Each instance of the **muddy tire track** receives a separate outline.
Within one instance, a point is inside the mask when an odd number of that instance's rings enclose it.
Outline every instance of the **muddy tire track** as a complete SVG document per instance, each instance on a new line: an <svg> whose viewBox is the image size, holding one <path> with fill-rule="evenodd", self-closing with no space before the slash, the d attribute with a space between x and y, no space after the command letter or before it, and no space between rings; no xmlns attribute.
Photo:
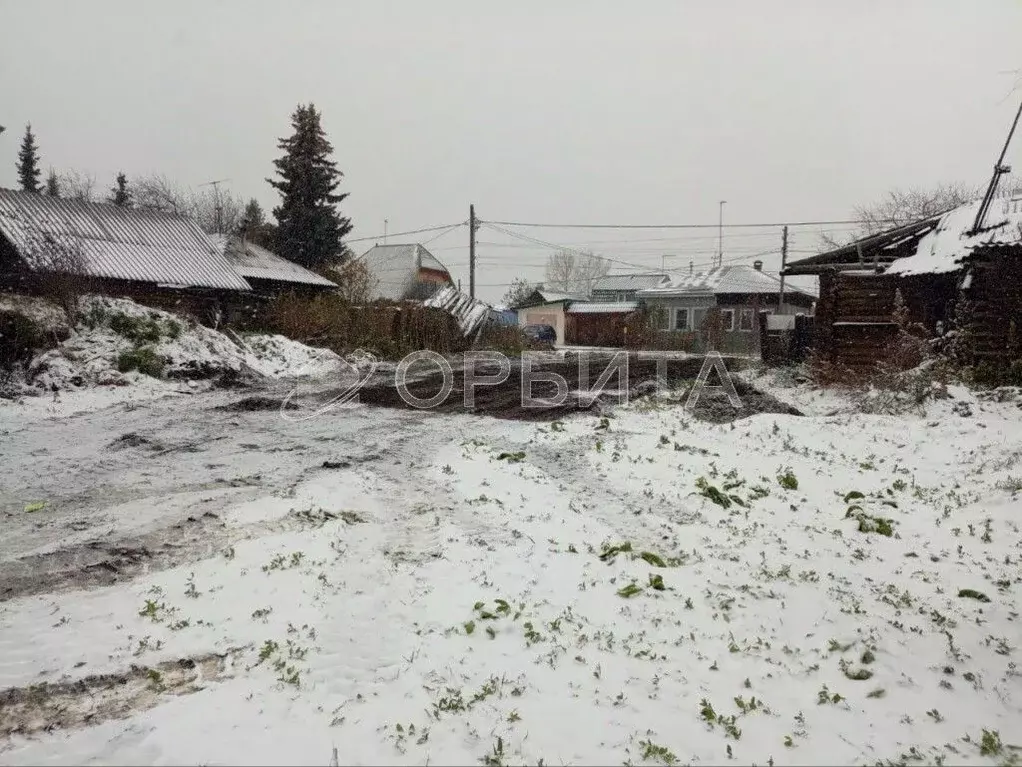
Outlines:
<svg viewBox="0 0 1022 767"><path fill-rule="evenodd" d="M0 691L0 737L96 725L112 719L124 719L159 705L169 696L191 694L202 690L208 685L233 676L235 661L247 648L230 648L226 653L207 653L159 663L152 666L133 665L124 672L93 675L70 681L44 683Z"/></svg>

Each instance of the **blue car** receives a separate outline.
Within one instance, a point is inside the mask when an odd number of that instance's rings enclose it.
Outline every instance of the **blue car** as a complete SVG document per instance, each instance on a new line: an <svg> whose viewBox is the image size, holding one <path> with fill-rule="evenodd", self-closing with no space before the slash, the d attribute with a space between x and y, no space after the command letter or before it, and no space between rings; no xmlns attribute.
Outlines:
<svg viewBox="0 0 1022 767"><path fill-rule="evenodd" d="M556 343L556 331L554 327L544 324L524 325L522 329L523 334L531 340L540 342L544 342L552 344Z"/></svg>

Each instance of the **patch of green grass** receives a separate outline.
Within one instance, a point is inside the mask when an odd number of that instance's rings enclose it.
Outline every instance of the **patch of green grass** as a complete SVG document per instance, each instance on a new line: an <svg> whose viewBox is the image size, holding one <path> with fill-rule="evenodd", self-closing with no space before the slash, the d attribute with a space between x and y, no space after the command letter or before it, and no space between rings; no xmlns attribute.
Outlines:
<svg viewBox="0 0 1022 767"><path fill-rule="evenodd" d="M642 592L642 588L638 587L636 583L633 582L617 591L618 596L625 598L629 598Z"/></svg>
<svg viewBox="0 0 1022 767"><path fill-rule="evenodd" d="M128 315L122 312L110 314L108 326L116 333L123 336L136 345L159 342L162 334L161 322L153 316L139 317ZM180 334L180 326L178 326L178 334Z"/></svg>
<svg viewBox="0 0 1022 767"><path fill-rule="evenodd" d="M999 735L999 731L983 729L980 747L980 754L983 756L996 756L1002 754L1003 746Z"/></svg>
<svg viewBox="0 0 1022 767"><path fill-rule="evenodd" d="M602 561L609 561L621 553L628 553L632 552L632 544L627 541L614 545L608 544L604 544L599 557Z"/></svg>
<svg viewBox="0 0 1022 767"><path fill-rule="evenodd" d="M660 591L664 591L666 589L662 575L651 573L649 575L649 584L650 588Z"/></svg>
<svg viewBox="0 0 1022 767"><path fill-rule="evenodd" d="M799 486L797 478L789 467L785 467L782 471L778 473L777 480L778 484L783 488L787 490L797 490Z"/></svg>
<svg viewBox="0 0 1022 767"><path fill-rule="evenodd" d="M25 513L34 513L43 510L47 505L47 501L40 501L27 504L24 509Z"/></svg>
<svg viewBox="0 0 1022 767"><path fill-rule="evenodd" d="M158 355L152 347L144 346L119 353L117 361L117 368L122 373L136 370L145 375L156 378L162 378L165 365L164 359Z"/></svg>
<svg viewBox="0 0 1022 767"><path fill-rule="evenodd" d="M989 597L983 593L968 587L967 589L963 589L958 592L958 597L963 598L970 598L982 602L987 603L991 601Z"/></svg>
<svg viewBox="0 0 1022 767"><path fill-rule="evenodd" d="M524 451L517 451L515 452L501 452L496 458L496 460L504 460L511 463L524 461L526 455Z"/></svg>
<svg viewBox="0 0 1022 767"><path fill-rule="evenodd" d="M639 554L639 557L650 565L663 568L668 566L667 565L662 557L652 552L646 551Z"/></svg>
<svg viewBox="0 0 1022 767"><path fill-rule="evenodd" d="M638 742L642 749L641 757L643 761L654 761L659 762L665 765L672 765L677 763L677 758L675 754L665 746L653 743L650 739Z"/></svg>

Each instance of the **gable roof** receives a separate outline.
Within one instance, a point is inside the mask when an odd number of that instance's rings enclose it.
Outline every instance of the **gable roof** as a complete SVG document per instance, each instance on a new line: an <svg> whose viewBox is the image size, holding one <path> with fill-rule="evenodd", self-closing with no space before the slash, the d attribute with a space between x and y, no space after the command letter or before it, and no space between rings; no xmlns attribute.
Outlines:
<svg viewBox="0 0 1022 767"><path fill-rule="evenodd" d="M904 275L945 273L959 269L964 259L976 248L994 245L1022 245L1022 197L994 200L986 214L983 228L979 233L970 234L981 201L976 200L942 213L860 239L839 248L790 263L785 270L785 274L814 274L841 267L871 268L874 263L887 273Z"/></svg>
<svg viewBox="0 0 1022 767"><path fill-rule="evenodd" d="M628 274L607 275L597 280L593 286L593 291L619 291L640 290L657 286L669 280L669 276L664 273L632 273Z"/></svg>
<svg viewBox="0 0 1022 767"><path fill-rule="evenodd" d="M587 301L586 297L579 294L575 294L552 290L547 289L541 286L537 286L525 301L519 304L516 308L528 308L534 306L550 303L569 303L575 301Z"/></svg>
<svg viewBox="0 0 1022 767"><path fill-rule="evenodd" d="M724 294L777 294L780 289L780 280L776 276L747 265L725 265L706 272L692 274L674 278L662 285L640 291L637 295L643 298L689 296L706 296ZM786 290L800 293L816 299L816 294L806 288L785 284Z"/></svg>
<svg viewBox="0 0 1022 767"><path fill-rule="evenodd" d="M375 245L360 257L376 281L374 296L392 300L402 300L418 279L418 270L423 268L445 273L450 280L449 270L421 244Z"/></svg>
<svg viewBox="0 0 1022 767"><path fill-rule="evenodd" d="M237 273L246 278L328 287L336 287L335 283L315 273L260 246L236 236L218 235L211 235L210 238L231 264Z"/></svg>
<svg viewBox="0 0 1022 767"><path fill-rule="evenodd" d="M172 214L143 211L111 205L58 198L0 188L0 232L11 244L22 260L32 269L33 254L48 243L74 249L82 254L83 276L151 283L163 286L250 290L249 285L193 219Z"/></svg>

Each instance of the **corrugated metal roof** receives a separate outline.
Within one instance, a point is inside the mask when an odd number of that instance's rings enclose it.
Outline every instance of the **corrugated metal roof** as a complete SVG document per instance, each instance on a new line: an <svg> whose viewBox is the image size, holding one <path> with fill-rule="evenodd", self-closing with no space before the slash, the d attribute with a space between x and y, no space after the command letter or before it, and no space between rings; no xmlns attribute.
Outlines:
<svg viewBox="0 0 1022 767"><path fill-rule="evenodd" d="M246 241L241 238L222 235L211 235L210 238L239 274L246 278L268 280L326 287L336 287L335 283L254 243Z"/></svg>
<svg viewBox="0 0 1022 767"><path fill-rule="evenodd" d="M780 281L776 276L746 265L728 265L715 268L707 272L692 274L674 278L669 283L638 292L640 297L736 294L779 293ZM792 285L785 287L789 290L800 292L815 298L815 293L804 288Z"/></svg>
<svg viewBox="0 0 1022 767"><path fill-rule="evenodd" d="M446 267L423 246L416 244L376 245L360 257L376 280L374 297L392 300L400 300L406 296L418 280L418 269L425 268L450 274Z"/></svg>
<svg viewBox="0 0 1022 767"><path fill-rule="evenodd" d="M589 314L612 313L628 313L637 310L639 306L637 302L581 302L571 304L567 310L568 314Z"/></svg>
<svg viewBox="0 0 1022 767"><path fill-rule="evenodd" d="M596 281L593 287L593 291L616 291L639 290L654 287L668 280L668 275L663 273L636 273L630 274L608 275Z"/></svg>
<svg viewBox="0 0 1022 767"><path fill-rule="evenodd" d="M85 276L153 283L166 286L250 290L250 286L236 271L194 220L177 215L134 210L111 205L64 199L0 188L0 231L31 268L34 253L49 243L74 248L81 253Z"/></svg>
<svg viewBox="0 0 1022 767"><path fill-rule="evenodd" d="M447 311L457 320L466 338L472 339L480 330L493 311L489 305L460 291L453 285L446 285L430 298L423 302L424 306L437 308Z"/></svg>

